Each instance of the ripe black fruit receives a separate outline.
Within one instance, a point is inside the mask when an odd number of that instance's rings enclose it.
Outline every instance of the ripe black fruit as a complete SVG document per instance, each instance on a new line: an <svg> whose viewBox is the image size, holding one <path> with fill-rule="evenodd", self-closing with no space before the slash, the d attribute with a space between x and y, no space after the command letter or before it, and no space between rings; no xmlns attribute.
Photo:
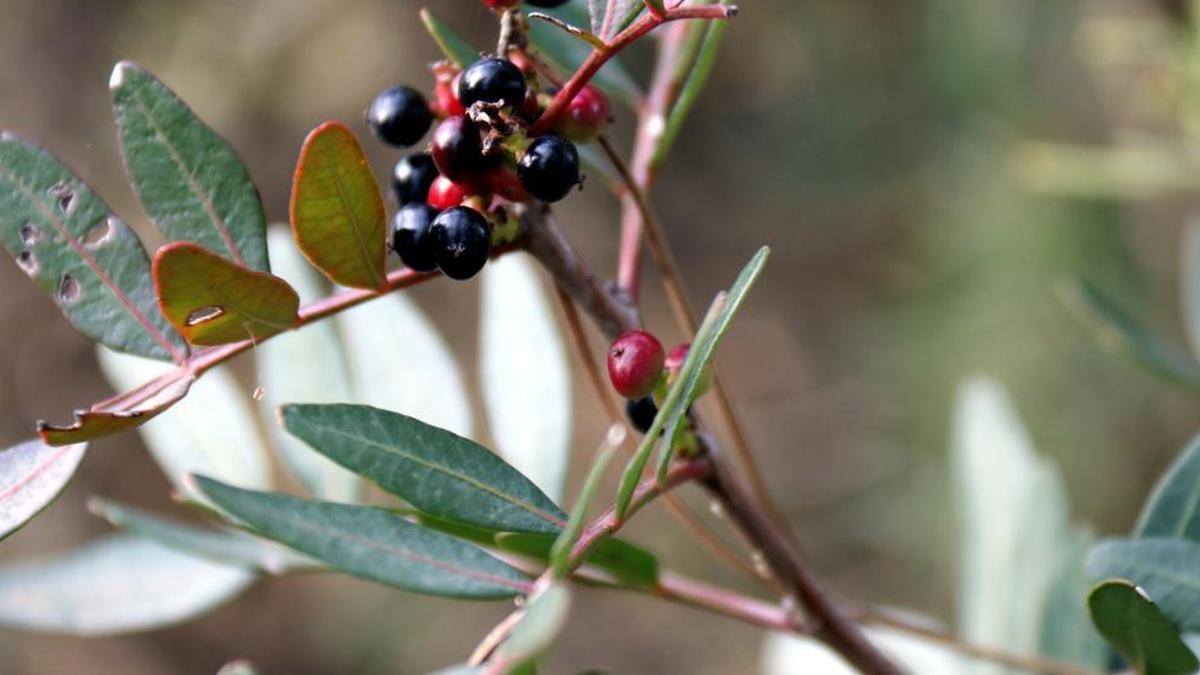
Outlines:
<svg viewBox="0 0 1200 675"><path fill-rule="evenodd" d="M538 7L549 8L555 8L565 4L570 0L526 0L527 4Z"/></svg>
<svg viewBox="0 0 1200 675"><path fill-rule="evenodd" d="M437 177L439 173L431 156L427 153L420 153L400 159L395 165L392 178L393 188L398 202L401 206L415 202L425 202L428 196L430 186Z"/></svg>
<svg viewBox="0 0 1200 675"><path fill-rule="evenodd" d="M376 136L385 143L395 146L408 147L419 141L429 129L432 123L433 117L425 98L417 91L407 86L396 86L384 90L373 100L366 114L366 121Z"/></svg>
<svg viewBox="0 0 1200 675"><path fill-rule="evenodd" d="M625 407L627 417L633 427L640 432L644 434L648 432L658 412L658 409L653 398L648 396L640 399L632 399L627 401Z"/></svg>
<svg viewBox="0 0 1200 675"><path fill-rule="evenodd" d="M415 271L422 272L431 271L437 267L437 256L439 249L436 239L431 232L433 222L438 215L438 211L424 203L411 203L402 207L393 217L392 247L405 266Z"/></svg>
<svg viewBox="0 0 1200 675"><path fill-rule="evenodd" d="M578 152L573 144L556 135L545 135L535 139L518 162L518 176L525 189L536 198L546 202L558 201L565 197L573 187L580 183L580 168Z"/></svg>
<svg viewBox="0 0 1200 675"><path fill-rule="evenodd" d="M431 230L437 245L437 264L444 274L452 279L463 280L471 278L483 268L487 261L491 251L491 237L487 222L481 214L473 209L459 206L449 209L441 213L433 222Z"/></svg>
<svg viewBox="0 0 1200 675"><path fill-rule="evenodd" d="M442 175L457 183L467 183L483 169L482 143L481 134L477 125L466 117L462 115L446 118L435 129L431 146L432 157Z"/></svg>
<svg viewBox="0 0 1200 675"><path fill-rule="evenodd" d="M514 107L524 103L526 91L526 79L520 69L512 62L502 59L489 57L477 61L465 69L459 79L457 94L462 105L469 108L472 104L480 101L493 104L502 102L506 106Z"/></svg>

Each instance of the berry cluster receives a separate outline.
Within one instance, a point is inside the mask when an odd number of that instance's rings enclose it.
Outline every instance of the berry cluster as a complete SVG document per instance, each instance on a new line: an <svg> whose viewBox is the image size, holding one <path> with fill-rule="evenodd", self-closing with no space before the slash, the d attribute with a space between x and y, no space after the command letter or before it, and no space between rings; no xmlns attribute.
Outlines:
<svg viewBox="0 0 1200 675"><path fill-rule="evenodd" d="M556 124L553 133L530 138L528 130L552 99L553 90L541 90L533 66L514 51L512 60L486 56L460 71L448 61L434 64L435 85L431 101L410 86L394 86L379 93L366 112L366 122L381 142L398 147L412 147L434 128L427 151L401 158L393 171L392 186L400 208L392 224L392 247L406 266L419 272L439 269L452 279L470 279L487 263L493 245L505 242L516 232L516 204L559 201L582 182L579 155L572 141L589 141L601 133L611 118L605 94L590 86L583 88ZM485 0L490 7L505 8L517 3ZM544 1L529 3L549 7L563 3Z"/></svg>
<svg viewBox="0 0 1200 675"><path fill-rule="evenodd" d="M627 399L626 413L633 427L644 433L648 431L658 412L656 397L661 400L667 386L671 384L686 360L691 343L680 344L666 354L660 341L653 335L645 331L627 331L618 336L613 342L607 354L607 368L611 384L620 395ZM711 369L705 368L698 392L705 393L711 384Z"/></svg>

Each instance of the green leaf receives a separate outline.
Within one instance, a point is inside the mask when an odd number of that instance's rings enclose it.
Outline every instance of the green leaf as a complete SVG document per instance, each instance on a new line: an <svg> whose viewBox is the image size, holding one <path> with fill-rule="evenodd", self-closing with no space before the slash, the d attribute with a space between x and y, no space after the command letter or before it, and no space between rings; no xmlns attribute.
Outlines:
<svg viewBox="0 0 1200 675"><path fill-rule="evenodd" d="M320 567L315 563L273 542L257 538L237 530L201 528L183 524L120 503L92 497L88 502L88 509L95 515L104 519L115 527L168 548L212 561L278 575L286 572Z"/></svg>
<svg viewBox="0 0 1200 675"><path fill-rule="evenodd" d="M287 402L319 403L357 400L352 393L347 356L334 321L320 321L307 326L303 329L279 335L254 349L258 375L263 394L260 407L264 423L285 465L309 492L320 498L346 502L356 501L360 481L357 476L332 462L283 430L276 416L279 406ZM268 232L268 245L275 273L292 285L304 303L312 302L324 296L323 281L297 249L289 230L274 226ZM363 306L368 308L384 300L380 299ZM390 332L385 327L377 326L380 332ZM304 368L295 368L298 363L306 364Z"/></svg>
<svg viewBox="0 0 1200 675"><path fill-rule="evenodd" d="M39 287L54 297L61 311L80 333L115 350L159 359L181 361L186 357L186 346L160 313L151 281L149 261L138 237L110 211L108 206L85 184L47 152L7 132L0 132L0 243Z"/></svg>
<svg viewBox="0 0 1200 675"><path fill-rule="evenodd" d="M19 629L91 636L133 632L174 624L194 618L235 597L256 580L255 572L185 554L131 535L111 535L59 555L9 564L0 568L0 625Z"/></svg>
<svg viewBox="0 0 1200 675"><path fill-rule="evenodd" d="M1093 547L1086 561L1087 570L1093 579L1122 578L1135 583L1155 599L1162 612L1183 631L1200 630L1200 544L1180 539L1145 538L1141 539L1107 539Z"/></svg>
<svg viewBox="0 0 1200 675"><path fill-rule="evenodd" d="M552 305L538 277L538 272L530 257L519 253L489 263L483 272L479 353L479 369L487 420L497 451L520 472L529 478L553 500L562 500L571 452L572 392L568 355L558 328Z"/></svg>
<svg viewBox="0 0 1200 675"><path fill-rule="evenodd" d="M1087 612L1086 599L1093 584L1084 568L1083 560L1093 541L1092 536L1076 532L1069 536L1069 545L1065 547L1064 564L1045 594L1040 620L1040 635L1036 653L1050 658L1103 671L1111 659L1111 650L1097 631Z"/></svg>
<svg viewBox="0 0 1200 675"><path fill-rule="evenodd" d="M1018 143L1009 157L1008 165L1013 176L1022 187L1030 191L1068 198L1102 200L1127 200L1160 198L1173 194L1193 194L1200 175L1194 158L1176 143L1143 143L1100 147L1035 141Z"/></svg>
<svg viewBox="0 0 1200 675"><path fill-rule="evenodd" d="M507 668L519 668L534 661L549 649L565 625L569 612L571 601L569 588L560 583L554 583L545 587L530 599L521 618L495 658Z"/></svg>
<svg viewBox="0 0 1200 675"><path fill-rule="evenodd" d="M1099 630L1137 672L1143 675L1181 675L1194 672L1200 665L1196 657L1150 598L1137 586L1121 580L1112 580L1099 584L1088 597L1088 605L1094 622Z"/></svg>
<svg viewBox="0 0 1200 675"><path fill-rule="evenodd" d="M655 146L651 162L651 166L660 166L670 151L692 109L706 85L714 65L721 41L728 26L729 21L706 21L689 28L702 36L697 51L678 95L672 105L666 121L665 129Z"/></svg>
<svg viewBox="0 0 1200 675"><path fill-rule="evenodd" d="M159 249L154 256L153 272L160 305L168 319L189 342L198 345L218 345L250 339L260 340L296 326L299 303L298 295L288 284L277 277L238 266L207 250L189 242L175 242Z"/></svg>
<svg viewBox="0 0 1200 675"><path fill-rule="evenodd" d="M441 669L428 675L481 675L485 672L482 666L470 666L466 664L459 664Z"/></svg>
<svg viewBox="0 0 1200 675"><path fill-rule="evenodd" d="M480 51L471 46L468 42L459 36L457 32L426 7L420 10L421 18L428 32L448 59L461 69L473 63L480 58Z"/></svg>
<svg viewBox="0 0 1200 675"><path fill-rule="evenodd" d="M550 563L556 577L562 580L570 570L570 555L583 530L589 506L593 500L608 467L619 445L619 442L607 445L597 456L574 506L567 525L556 540L551 550Z"/></svg>
<svg viewBox="0 0 1200 675"><path fill-rule="evenodd" d="M269 271L265 234L266 223L261 200L246 168L230 146L194 114L180 98L150 73L127 60L116 65L109 83L124 163L143 207L169 241L191 241L236 263L264 272Z"/></svg>
<svg viewBox="0 0 1200 675"><path fill-rule="evenodd" d="M421 511L436 517L504 531L558 533L567 518L535 485L487 449L457 435L400 414L360 405L290 405L282 407L282 419L287 430L332 460L378 484L383 489L402 498Z"/></svg>
<svg viewBox="0 0 1200 675"><path fill-rule="evenodd" d="M579 68L592 52L591 46L544 21L534 21L530 27L529 36L530 42L540 53L542 57L564 72L574 72ZM630 108L636 108L645 97L636 79L619 58L612 58L599 70L592 82L611 98L622 102ZM558 15L561 19L561 14L553 11L548 13Z"/></svg>
<svg viewBox="0 0 1200 675"><path fill-rule="evenodd" d="M1159 480L1144 506L1134 531L1135 537L1156 537L1179 538L1200 542L1200 436L1196 436Z"/></svg>
<svg viewBox="0 0 1200 675"><path fill-rule="evenodd" d="M621 539L607 538L589 552L584 564L607 572L620 582L645 589L655 588L659 580L660 564L657 558L647 550ZM542 534L510 533L494 534L494 543L502 550L545 562L549 562L551 549L556 540L554 536Z"/></svg>
<svg viewBox="0 0 1200 675"><path fill-rule="evenodd" d="M305 140L295 169L290 206L291 221L294 237L305 256L333 282L351 287L382 290L386 285L385 271L386 253L386 218L379 188L363 151L353 133L340 122L326 122L312 131Z"/></svg>
<svg viewBox="0 0 1200 675"><path fill-rule="evenodd" d="M530 583L523 574L475 546L410 522L384 509L305 500L280 494L242 490L197 475L197 487L224 511L262 535L280 542L346 573L411 591L451 597L487 599L512 597L529 591Z"/></svg>
<svg viewBox="0 0 1200 675"><path fill-rule="evenodd" d="M86 444L53 447L31 439L0 452L0 539L6 537L21 527L50 504L64 489L74 474L86 448Z"/></svg>
<svg viewBox="0 0 1200 675"><path fill-rule="evenodd" d="M139 427L178 403L187 395L196 377L183 375L179 379L164 384L162 388L148 395L119 400L116 405L103 403L87 410L75 410L74 422L68 425L55 425L42 420L36 424L39 435L45 443L55 446L67 445L87 441Z"/></svg>
<svg viewBox="0 0 1200 675"><path fill-rule="evenodd" d="M635 19L644 10L644 0L587 0L587 8L593 33L606 41L611 40Z"/></svg>
<svg viewBox="0 0 1200 675"><path fill-rule="evenodd" d="M1149 332L1091 284L1083 280L1076 284L1065 288L1062 295L1063 301L1081 321L1092 328L1098 342L1107 351L1122 354L1150 372L1164 379L1200 391L1200 363L1174 347L1164 343Z"/></svg>
<svg viewBox="0 0 1200 675"><path fill-rule="evenodd" d="M197 497L190 493L184 479L188 473L204 473L248 487L270 487L270 471L266 449L256 426L250 395L239 386L227 369L218 368L208 372L191 386L188 396L158 418L141 426L138 431L150 452L176 489L189 498ZM171 368L163 364L98 348L97 353L98 362L105 377L118 390L130 390L161 375Z"/></svg>
<svg viewBox="0 0 1200 675"><path fill-rule="evenodd" d="M1181 314L1193 357L1200 359L1200 220L1193 220L1186 226L1182 236L1179 280L1180 290Z"/></svg>

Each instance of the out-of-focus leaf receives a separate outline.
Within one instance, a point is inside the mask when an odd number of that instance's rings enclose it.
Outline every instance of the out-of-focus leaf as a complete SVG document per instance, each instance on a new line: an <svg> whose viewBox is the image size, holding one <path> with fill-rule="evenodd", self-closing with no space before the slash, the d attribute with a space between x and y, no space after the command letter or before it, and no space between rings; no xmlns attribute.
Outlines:
<svg viewBox="0 0 1200 675"><path fill-rule="evenodd" d="M236 263L264 272L269 271L265 234L266 223L261 200L246 168L230 146L198 118L180 98L150 73L127 60L117 64L111 76L110 87L121 149L132 184L144 208L169 241L191 241Z"/></svg>
<svg viewBox="0 0 1200 675"><path fill-rule="evenodd" d="M965 640L1021 653L1036 653L1040 640L1044 600L1066 563L1078 563L1069 544L1073 538L1068 521L1068 504L1055 464L1034 454L1032 443L1005 391L991 379L973 378L959 388L954 419L952 460L959 510L962 553L959 628ZM971 672L980 674L1009 672L1003 668L980 662Z"/></svg>
<svg viewBox="0 0 1200 675"><path fill-rule="evenodd" d="M89 510L117 528L177 551L194 555L211 561L260 570L272 574L281 574L288 571L316 568L317 564L278 544L252 536L237 530L200 528L176 522L129 506L93 497L88 503Z"/></svg>
<svg viewBox="0 0 1200 675"><path fill-rule="evenodd" d="M767 635L762 651L760 672L764 675L794 675L798 674L829 675L854 675L858 672L852 668L837 654L816 640L778 633ZM882 650L910 672L921 675L962 675L968 663L956 654L926 641L885 628L867 628L866 632L869 639Z"/></svg>
<svg viewBox="0 0 1200 675"><path fill-rule="evenodd" d="M255 349L259 378L263 394L260 409L275 446L292 474L315 496L334 501L354 501L358 493L359 480L355 475L332 462L283 430L277 418L278 408L285 403L343 402L356 400L352 393L346 355L333 321L320 321L299 330L279 335ZM268 233L268 245L275 273L286 280L297 290L302 302L312 302L323 295L319 277L296 248L288 230L273 227ZM378 355L370 354L362 357L370 361ZM383 329L376 323L369 332ZM395 369L387 371L393 374L400 371Z"/></svg>
<svg viewBox="0 0 1200 675"><path fill-rule="evenodd" d="M1084 558L1094 539L1089 535L1072 532L1069 544L1064 547L1064 563L1058 575L1053 581L1045 597L1041 614L1039 648L1036 653L1063 662L1103 670L1111 661L1111 650L1097 631L1087 611L1086 599L1093 585L1084 567Z"/></svg>
<svg viewBox="0 0 1200 675"><path fill-rule="evenodd" d="M564 72L573 72L579 68L592 52L592 46L566 33L559 28L543 21L533 21L529 33L530 41L543 57ZM644 96L640 86L635 78L619 58L612 58L601 68L592 82L611 98L622 102L630 108L636 108ZM558 15L562 13L552 11L547 13Z"/></svg>
<svg viewBox="0 0 1200 675"><path fill-rule="evenodd" d="M644 10L644 0L587 0L588 13L593 33L606 41L611 40L635 19Z"/></svg>
<svg viewBox="0 0 1200 675"><path fill-rule="evenodd" d="M596 458L573 508L567 525L556 540L551 550L550 563L556 576L561 579L569 572L570 556L584 528L589 506L593 500L608 467L617 449L618 443L603 448Z"/></svg>
<svg viewBox="0 0 1200 675"><path fill-rule="evenodd" d="M595 547L585 559L584 564L607 572L623 583L645 588L653 588L659 581L660 564L657 558L649 551L621 539L607 538ZM556 539L551 535L518 533L499 533L494 536L494 542L501 550L543 561L549 561L551 548Z"/></svg>
<svg viewBox="0 0 1200 675"><path fill-rule="evenodd" d="M266 450L256 427L253 406L249 394L242 390L225 369L214 369L195 382L188 397L161 417L139 428L139 434L167 477L184 494L192 498L183 479L191 472L201 472L247 487L269 487L270 473ZM168 369L163 364L98 348L97 356L102 372L116 389L128 389L152 379Z"/></svg>
<svg viewBox="0 0 1200 675"><path fill-rule="evenodd" d="M1179 636L1175 629L1150 598L1137 586L1123 580L1113 580L1102 583L1093 590L1088 599L1088 605L1097 628L1123 656L1132 668L1143 675L1186 675L1200 668L1200 662Z"/></svg>
<svg viewBox="0 0 1200 675"><path fill-rule="evenodd" d="M357 288L380 289L386 286L385 267L386 216L378 185L360 145L351 130L337 122L326 122L312 131L303 144L294 174L290 206L291 222L297 244L308 259L335 283Z"/></svg>
<svg viewBox="0 0 1200 675"><path fill-rule="evenodd" d="M170 322L190 343L198 345L218 345L250 339L264 339L294 326L297 320L299 300L294 290L283 280L269 274L238 266L207 250L189 242L175 242L159 249L154 256L153 271L160 306Z"/></svg>
<svg viewBox="0 0 1200 675"><path fill-rule="evenodd" d="M86 444L53 447L31 439L0 452L0 540L21 527L52 502L64 489L74 474L86 450Z"/></svg>
<svg viewBox="0 0 1200 675"><path fill-rule="evenodd" d="M1179 538L1200 542L1200 436L1196 436L1188 445L1161 478L1145 503L1134 532L1136 537L1156 537Z"/></svg>
<svg viewBox="0 0 1200 675"><path fill-rule="evenodd" d="M484 671L481 666L470 666L466 664L460 664L441 669L429 675L481 675Z"/></svg>
<svg viewBox="0 0 1200 675"><path fill-rule="evenodd" d="M262 535L280 542L346 573L415 592L452 597L485 599L510 597L527 592L531 584L523 574L475 546L408 521L384 509L305 500L280 494L241 490L197 475L197 487L224 511Z"/></svg>
<svg viewBox="0 0 1200 675"><path fill-rule="evenodd" d="M1143 538L1139 539L1110 539L1102 541L1091 549L1086 562L1087 570L1094 580L1117 578L1129 580L1145 590L1169 619L1183 631L1200 630L1200 544L1181 539Z"/></svg>
<svg viewBox="0 0 1200 675"><path fill-rule="evenodd" d="M480 51L473 47L452 28L426 7L420 11L421 18L428 32L448 59L460 68L464 68L480 58Z"/></svg>
<svg viewBox="0 0 1200 675"><path fill-rule="evenodd" d="M1181 314L1193 357L1200 359L1200 216L1196 216L1187 225L1182 236L1180 268L1180 288Z"/></svg>
<svg viewBox="0 0 1200 675"><path fill-rule="evenodd" d="M75 410L73 423L66 425L55 425L42 420L37 423L37 430L43 441L49 445L60 446L86 441L139 427L181 401L188 393L195 377L183 377L178 380L164 385L162 389L151 395L112 404L102 404L87 410Z"/></svg>
<svg viewBox="0 0 1200 675"><path fill-rule="evenodd" d="M244 660L238 660L226 664L217 671L216 675L259 675L259 672L251 662Z"/></svg>
<svg viewBox="0 0 1200 675"><path fill-rule="evenodd" d="M725 31L730 23L726 21L707 21L691 27L691 30L702 32L702 37L689 71L667 117L665 129L655 147L651 164L655 166L659 165L665 160L697 100L704 89L716 60L716 56Z"/></svg>
<svg viewBox="0 0 1200 675"><path fill-rule="evenodd" d="M1028 190L1066 197L1109 200L1146 199L1176 193L1193 193L1200 178L1200 170L1188 153L1175 146L1145 144L1136 146L1092 147L1040 142L1025 142L1016 146L1009 160L1010 170L1017 181Z"/></svg>
<svg viewBox="0 0 1200 675"><path fill-rule="evenodd" d="M472 434L473 420L471 406L462 374L451 350L435 327L412 299L402 294L392 294L342 313L337 318L350 367L355 402L395 411L466 437Z"/></svg>
<svg viewBox="0 0 1200 675"><path fill-rule="evenodd" d="M41 288L54 297L60 309L77 330L89 338L113 349L158 359L181 361L186 355L186 345L165 320L156 304L147 255L136 235L110 211L109 207L83 182L47 152L7 132L0 132L0 244L15 258L18 265Z"/></svg>
<svg viewBox="0 0 1200 675"><path fill-rule="evenodd" d="M11 628L81 635L106 635L144 630L182 622L200 615L234 597L253 582L256 576L251 570L210 561L173 550L136 536L123 534L104 537L59 555L0 566L0 624Z"/></svg>
<svg viewBox="0 0 1200 675"><path fill-rule="evenodd" d="M336 462L378 484L383 489L402 498L421 511L436 517L504 531L557 533L566 522L566 515L535 485L493 453L467 439L400 414L360 405L286 405L281 412L287 430Z"/></svg>
<svg viewBox="0 0 1200 675"><path fill-rule="evenodd" d="M549 649L561 631L567 619L571 603L570 592L566 585L559 583L554 583L545 587L532 597L526 606L524 614L494 658L508 668L518 668L534 662Z"/></svg>
<svg viewBox="0 0 1200 675"><path fill-rule="evenodd" d="M480 375L487 419L497 451L555 501L562 499L571 449L572 403L570 370L566 350L557 326L551 303L539 280L531 258L524 255L511 255L492 262L484 269L481 306Z"/></svg>

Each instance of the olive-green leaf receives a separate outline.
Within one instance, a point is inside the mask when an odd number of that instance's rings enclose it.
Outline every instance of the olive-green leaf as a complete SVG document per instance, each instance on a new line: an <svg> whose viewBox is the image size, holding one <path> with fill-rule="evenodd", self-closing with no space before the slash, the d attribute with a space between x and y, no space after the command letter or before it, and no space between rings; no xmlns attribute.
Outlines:
<svg viewBox="0 0 1200 675"><path fill-rule="evenodd" d="M270 270L265 238L266 224L262 203L246 167L226 141L205 124L173 91L140 66L127 61L116 64L109 84L122 154L135 190L146 212L170 241L192 241L239 264L264 272Z"/></svg>
<svg viewBox="0 0 1200 675"><path fill-rule="evenodd" d="M366 406L341 404L319 405L285 405L281 412L285 428L327 457L407 501L418 510L435 517L498 530L556 534L566 524L566 515L534 484L492 452L467 439L400 414Z"/></svg>
<svg viewBox="0 0 1200 675"><path fill-rule="evenodd" d="M1086 561L1087 572L1095 580L1114 578L1127 579L1145 590L1155 601L1163 613L1183 631L1194 631L1200 628L1200 544L1180 539L1144 538L1140 539L1114 539L1104 540L1091 549Z"/></svg>
<svg viewBox="0 0 1200 675"><path fill-rule="evenodd" d="M53 447L36 440L30 440L0 452L0 539L4 538L22 526L53 501L68 484L85 452L86 443L57 447Z"/></svg>
<svg viewBox="0 0 1200 675"><path fill-rule="evenodd" d="M655 587L659 581L660 563L652 553L643 548L618 538L606 538L592 549L585 558L584 564L607 572L623 583L647 589ZM499 533L494 535L494 543L502 550L546 562L550 560L551 549L556 540L553 536L541 534L511 533Z"/></svg>
<svg viewBox="0 0 1200 675"><path fill-rule="evenodd" d="M1137 537L1158 537L1181 538L1200 542L1200 435L1193 439L1159 481L1145 504L1134 533Z"/></svg>
<svg viewBox="0 0 1200 675"><path fill-rule="evenodd" d="M427 31L446 57L459 68L464 68L480 58L480 51L474 48L443 20L426 7L420 10L420 16Z"/></svg>
<svg viewBox="0 0 1200 675"><path fill-rule="evenodd" d="M280 494L239 489L201 476L195 476L197 488L222 510L263 536L277 541L346 573L415 592L451 597L487 599L510 597L528 592L531 584L523 574L474 545L412 523L385 509L301 499Z"/></svg>
<svg viewBox="0 0 1200 675"><path fill-rule="evenodd" d="M348 128L338 122L326 122L312 131L304 142L294 173L290 207L292 229L297 244L306 257L333 282L355 288L382 289L385 285L386 217L378 186L362 149L354 135Z"/></svg>
<svg viewBox="0 0 1200 675"><path fill-rule="evenodd" d="M531 26L529 34L531 42L544 58L565 72L573 72L580 67L592 52L592 47L588 44L552 25L542 21L534 21ZM630 108L636 108L644 96L640 86L636 79L619 58L613 58L608 61L595 76L593 83L613 99L621 101Z"/></svg>
<svg viewBox="0 0 1200 675"><path fill-rule="evenodd" d="M14 257L19 267L44 291L51 294L66 317L82 334L115 350L163 360L183 361L187 347L165 320L155 302L148 256L137 237L88 186L47 152L8 132L0 132L0 244Z"/></svg>
<svg viewBox="0 0 1200 675"><path fill-rule="evenodd" d="M1141 588L1124 580L1108 580L1097 586L1089 595L1088 604L1094 622L1101 633L1121 654L1135 671L1143 675L1182 675L1193 672L1200 666L1200 662L1183 641L1176 630Z"/></svg>

